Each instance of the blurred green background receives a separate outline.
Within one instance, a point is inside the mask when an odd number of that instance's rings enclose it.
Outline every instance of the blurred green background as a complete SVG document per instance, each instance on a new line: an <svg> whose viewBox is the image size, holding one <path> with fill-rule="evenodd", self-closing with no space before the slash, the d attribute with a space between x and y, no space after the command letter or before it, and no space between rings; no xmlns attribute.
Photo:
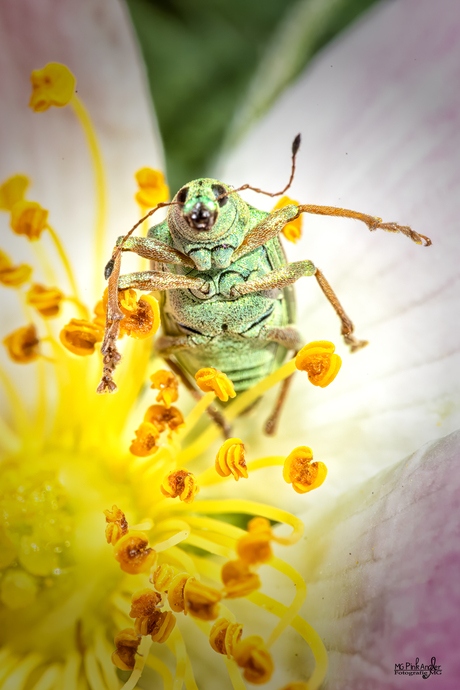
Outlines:
<svg viewBox="0 0 460 690"><path fill-rule="evenodd" d="M145 60L152 95L165 148L168 179L172 192L192 179L209 174L212 162L224 146L242 134L252 121L263 113L287 84L294 79L316 52L370 8L377 0L180 0L127 0L128 5Z"/></svg>

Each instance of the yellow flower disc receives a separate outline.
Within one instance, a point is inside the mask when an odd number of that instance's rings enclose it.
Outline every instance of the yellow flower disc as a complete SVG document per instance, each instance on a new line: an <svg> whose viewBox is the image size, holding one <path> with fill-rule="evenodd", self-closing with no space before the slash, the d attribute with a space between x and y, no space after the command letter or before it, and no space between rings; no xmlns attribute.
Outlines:
<svg viewBox="0 0 460 690"><path fill-rule="evenodd" d="M28 178L24 175L15 175L4 182L0 187L0 209L2 210L11 211L14 205L18 202L23 200L25 192L30 182Z"/></svg>
<svg viewBox="0 0 460 690"><path fill-rule="evenodd" d="M335 348L334 344L328 341L314 341L303 347L296 356L295 365L298 370L306 371L310 382L315 386L324 387L328 386L335 378L341 366L341 359L338 355L334 354Z"/></svg>
<svg viewBox="0 0 460 690"><path fill-rule="evenodd" d="M212 367L201 368L195 375L195 377L198 387L204 392L214 392L219 399L223 402L227 402L229 398L234 398L236 395L232 381L228 378L226 374Z"/></svg>
<svg viewBox="0 0 460 690"><path fill-rule="evenodd" d="M39 340L35 326L33 324L20 328L14 331L3 340L3 344L5 345L12 360L18 363L28 363L33 361L39 357Z"/></svg>
<svg viewBox="0 0 460 690"><path fill-rule="evenodd" d="M288 223L283 228L282 232L287 239L295 244L301 237L302 233L302 217L300 214L299 217ZM283 196L277 203L273 209L275 211L285 207L289 205L294 205L298 206L300 204L298 202L292 199L287 196Z"/></svg>
<svg viewBox="0 0 460 690"><path fill-rule="evenodd" d="M31 74L32 92L29 105L35 112L42 112L48 109L52 106L63 107L69 103L74 93L76 84L76 80L69 68L62 63L48 63L42 70L34 70Z"/></svg>
<svg viewBox="0 0 460 690"><path fill-rule="evenodd" d="M169 200L169 189L165 181L164 175L161 171L144 167L135 174L135 178L140 190L135 195L136 202L144 209L152 208L159 203Z"/></svg>
<svg viewBox="0 0 460 690"><path fill-rule="evenodd" d="M47 288L38 284L33 284L26 295L26 302L40 313L44 318L50 318L58 315L59 313L61 304L64 297L63 293L57 288Z"/></svg>
<svg viewBox="0 0 460 690"><path fill-rule="evenodd" d="M294 449L286 459L283 470L283 477L286 482L292 484L294 490L299 494L303 494L319 487L324 481L327 475L327 467L321 462L312 462L313 458L313 454L311 449L307 447L299 447Z"/></svg>
<svg viewBox="0 0 460 690"><path fill-rule="evenodd" d="M44 209L36 202L24 201L19 201L12 207L11 214L10 225L14 232L19 235L26 235L30 241L35 241L39 239L47 224L48 211Z"/></svg>
<svg viewBox="0 0 460 690"><path fill-rule="evenodd" d="M76 319L72 319L61 331L59 337L63 346L71 352L79 356L87 356L94 353L96 343L101 342L103 338L103 334L97 326L89 321Z"/></svg>

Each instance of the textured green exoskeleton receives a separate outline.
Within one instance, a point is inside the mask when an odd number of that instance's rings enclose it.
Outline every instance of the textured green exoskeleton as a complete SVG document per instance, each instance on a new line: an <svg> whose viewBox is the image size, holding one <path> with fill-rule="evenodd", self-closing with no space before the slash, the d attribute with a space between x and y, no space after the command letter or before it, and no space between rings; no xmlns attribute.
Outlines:
<svg viewBox="0 0 460 690"><path fill-rule="evenodd" d="M340 318L344 340L353 352L366 344L353 336L353 325L323 274L308 259L287 264L279 238L282 228L302 212L353 218L363 221L371 231L379 228L392 232L401 232L417 243L431 244L430 240L405 226L382 222L380 218L340 208L308 205L289 205L271 213L261 211L249 205L230 187L216 180L203 178L191 182L179 191L169 206L167 220L151 228L145 238L127 236L118 240L119 248L153 260L152 270L118 277L121 255L117 249L106 268L106 277L110 277L106 335L103 344L104 372L98 392L117 390L111 375L120 358L116 345L119 321L124 317L117 307L116 289L134 288L160 292L163 333L154 344L158 354L173 361L185 377L187 373L193 376L199 368L212 366L226 373L234 384L236 391L244 390L260 381L282 362L288 350L296 351L301 343L295 324L295 308L292 284L302 277L315 275L320 287ZM295 156L300 140L299 136L293 143L293 177Z"/></svg>

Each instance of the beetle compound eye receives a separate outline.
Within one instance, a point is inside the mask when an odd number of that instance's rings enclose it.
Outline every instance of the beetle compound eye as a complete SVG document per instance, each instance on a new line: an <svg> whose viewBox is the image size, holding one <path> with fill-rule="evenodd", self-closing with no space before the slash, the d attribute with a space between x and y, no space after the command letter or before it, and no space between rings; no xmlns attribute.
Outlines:
<svg viewBox="0 0 460 690"><path fill-rule="evenodd" d="M212 188L213 191L216 199L221 195L226 193L226 192L225 188L221 185L213 185ZM219 206L222 207L226 204L228 200L228 196L226 195L219 199L218 202Z"/></svg>
<svg viewBox="0 0 460 690"><path fill-rule="evenodd" d="M183 187L177 194L177 201L182 204L185 204L189 190L188 187Z"/></svg>

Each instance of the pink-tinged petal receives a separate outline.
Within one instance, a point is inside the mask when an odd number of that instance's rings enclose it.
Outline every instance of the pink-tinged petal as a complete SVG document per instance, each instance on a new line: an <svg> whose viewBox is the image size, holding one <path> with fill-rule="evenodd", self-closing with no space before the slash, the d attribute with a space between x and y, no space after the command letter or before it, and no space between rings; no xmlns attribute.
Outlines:
<svg viewBox="0 0 460 690"><path fill-rule="evenodd" d="M420 677L394 676L395 664L415 663L416 657L426 666L434 656L443 673L429 680L436 689L457 690L460 677L460 658L458 654L460 587L459 571L460 565L460 473L457 466L460 453L460 431L425 446L404 461L384 471L338 500L333 509L317 515L314 524L309 524L298 552L296 567L307 576L308 596L303 614L325 640L329 655L328 690L385 690L389 688L425 687L425 681Z"/></svg>
<svg viewBox="0 0 460 690"><path fill-rule="evenodd" d="M460 235L458 231L459 201L460 92L456 87L460 71L460 12L457 0L448 0L440 6L428 0L404 0L397 3L382 3L320 54L297 82L285 92L271 112L258 123L233 154L225 156L218 177L235 186L247 182L268 190L281 189L288 179L291 141L300 130L303 136L295 180L289 195L300 202L346 207L408 225L433 239L432 247L416 246L408 238L379 231L371 234L360 222L312 216L305 217L303 239L294 246L285 242L290 260L310 259L323 271L353 321L357 337L369 340L368 347L351 356L341 341L339 322L313 278L298 282L299 324L306 341L326 339L335 343L344 365L336 380L326 390L312 389L300 375L296 377L292 398L284 415L278 439L266 441L267 453L280 452L287 434L293 444L313 447L316 458L324 461L330 470L325 485L308 499L309 506L321 501L328 491L339 493L359 478L369 476L427 441L450 432L460 425L459 270ZM247 194L248 201L268 210L272 202L257 194ZM259 407L259 417L268 414L269 404ZM251 420L248 433L256 428Z"/></svg>
<svg viewBox="0 0 460 690"><path fill-rule="evenodd" d="M62 62L71 69L77 80L77 92L92 118L102 153L108 188L107 252L108 258L117 236L126 232L140 216L134 197L136 186L134 174L141 167L163 168L163 159L161 145L150 103L144 71L126 7L117 0L45 1L19 0L11 3L3 3L0 10L0 96L2 103L0 182L17 172L28 174L32 181L27 198L38 201L50 212L49 221L59 234L77 272L77 279L85 300L93 304L97 296L93 294L94 271L103 272L103 266L94 265L94 227L96 196L93 169L84 133L71 107L54 108L42 113L34 113L28 106L31 91L30 76L32 70L43 68L48 62ZM25 239L12 237L7 213L0 215L2 246L21 261L31 249Z"/></svg>

